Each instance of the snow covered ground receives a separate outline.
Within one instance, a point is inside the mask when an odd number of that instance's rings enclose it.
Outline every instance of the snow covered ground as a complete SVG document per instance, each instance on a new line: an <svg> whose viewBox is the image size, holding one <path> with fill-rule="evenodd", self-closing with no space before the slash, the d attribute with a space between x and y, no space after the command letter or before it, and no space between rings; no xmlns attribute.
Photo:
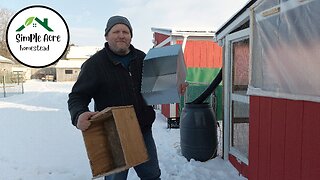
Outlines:
<svg viewBox="0 0 320 180"><path fill-rule="evenodd" d="M0 180L89 180L92 176L81 132L71 125L70 117L67 108L67 97L73 84L72 82L65 83L33 81L34 80L24 83L25 93L12 96L5 98L0 97ZM189 162L181 155L180 144L179 129L167 129L167 125L163 116L157 111L157 118L153 127L154 136L158 150L159 161L162 174L161 178L165 180L241 180L246 179L239 175L235 168L228 162L219 157L205 162L200 162L192 160ZM130 170L128 180L134 180L138 179L134 171Z"/></svg>

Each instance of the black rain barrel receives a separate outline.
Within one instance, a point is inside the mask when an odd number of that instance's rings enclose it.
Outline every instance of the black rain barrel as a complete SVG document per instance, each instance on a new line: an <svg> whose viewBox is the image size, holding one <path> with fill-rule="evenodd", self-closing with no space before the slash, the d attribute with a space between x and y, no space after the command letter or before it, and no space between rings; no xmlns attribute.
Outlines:
<svg viewBox="0 0 320 180"><path fill-rule="evenodd" d="M187 160L194 159L198 161L206 161L216 156L217 150L218 141L217 136L217 124L215 114L212 107L209 103L198 104L186 103L182 111L180 121L180 140L181 150L182 154Z"/></svg>

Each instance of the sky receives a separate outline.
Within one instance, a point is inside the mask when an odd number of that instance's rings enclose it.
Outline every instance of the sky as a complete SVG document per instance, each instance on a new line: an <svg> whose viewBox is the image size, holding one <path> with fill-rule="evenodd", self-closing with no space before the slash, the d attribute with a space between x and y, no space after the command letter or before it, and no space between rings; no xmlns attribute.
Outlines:
<svg viewBox="0 0 320 180"><path fill-rule="evenodd" d="M81 132L72 125L67 107L68 94L71 90L72 86L74 82L44 82L37 80L29 80L24 85L24 94L14 94L9 93L7 98L0 97L0 172L0 180L88 180L92 178L90 166ZM159 163L162 175L160 179L168 180L245 180L231 164L221 158L221 150L219 150L216 158L203 162L196 161L192 159L188 161L181 155L180 140L180 129L167 129L167 123L165 117L157 110L155 123L153 125L153 134L157 148ZM131 168L129 171L128 180L139 180L134 171ZM219 149L221 149L221 129L218 129ZM6 90L10 93L10 87ZM96 180L104 180L100 178ZM90 107L92 110L92 103Z"/></svg>
<svg viewBox="0 0 320 180"><path fill-rule="evenodd" d="M30 5L44 5L52 8L62 15L68 25L70 32L70 43L82 46L103 46L105 41L104 36L104 31L108 18L114 15L122 15L127 17L130 21L133 28L133 37L132 44L137 48L146 52L153 46L152 42L153 36L151 29L152 27L184 30L201 30L216 31L244 6L249 0L159 0L97 0L93 1L81 0L74 1L54 0L0 0L0 8L6 8L16 12Z"/></svg>

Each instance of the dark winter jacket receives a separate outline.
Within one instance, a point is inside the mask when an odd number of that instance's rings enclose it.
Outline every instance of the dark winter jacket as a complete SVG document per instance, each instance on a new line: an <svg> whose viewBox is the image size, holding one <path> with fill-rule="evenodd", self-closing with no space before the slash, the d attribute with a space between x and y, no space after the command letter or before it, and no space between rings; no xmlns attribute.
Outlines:
<svg viewBox="0 0 320 180"><path fill-rule="evenodd" d="M155 119L155 112L151 106L147 106L140 92L141 88L142 72L143 60L145 56L145 53L136 49L131 45L130 47L133 59L130 62L128 70L122 66L122 64L114 59L115 54L111 52L107 42L104 48L91 57L82 65L80 74L69 95L68 106L71 116L72 123L76 126L78 117L83 112L89 111L88 105L93 97L95 107L95 111L101 111L107 107L129 105L133 105L142 131L143 132L151 128L151 126Z"/></svg>

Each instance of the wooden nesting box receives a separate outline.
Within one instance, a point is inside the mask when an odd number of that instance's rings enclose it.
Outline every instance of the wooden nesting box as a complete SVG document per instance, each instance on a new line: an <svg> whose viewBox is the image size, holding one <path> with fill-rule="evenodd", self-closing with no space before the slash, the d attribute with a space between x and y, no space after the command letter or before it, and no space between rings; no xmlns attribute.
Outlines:
<svg viewBox="0 0 320 180"><path fill-rule="evenodd" d="M141 132L133 106L122 106L116 107L107 108L97 114L91 118L91 126L85 131L83 131L83 136L92 172L93 178L97 178L119 172L142 163L148 160L147 152Z"/></svg>

